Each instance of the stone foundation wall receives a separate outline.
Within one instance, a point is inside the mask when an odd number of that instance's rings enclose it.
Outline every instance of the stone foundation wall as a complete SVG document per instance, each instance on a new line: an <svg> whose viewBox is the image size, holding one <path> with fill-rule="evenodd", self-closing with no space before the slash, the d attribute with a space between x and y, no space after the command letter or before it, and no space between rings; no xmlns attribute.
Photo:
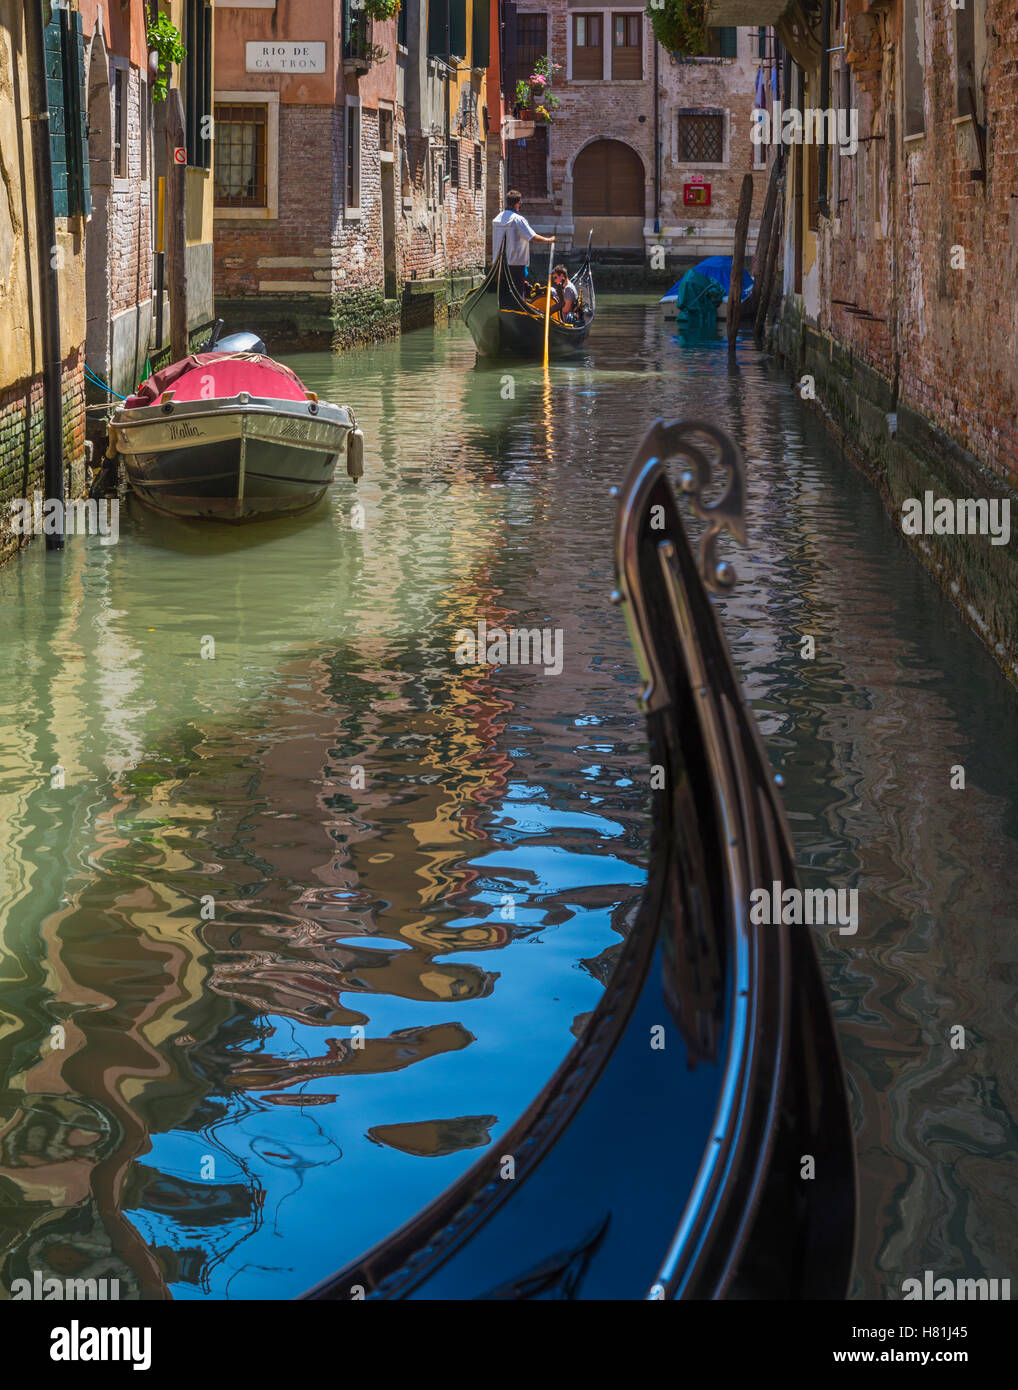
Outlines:
<svg viewBox="0 0 1018 1390"><path fill-rule="evenodd" d="M908 535L902 530L903 502L932 492L935 499L985 498L1009 502L1012 524L1018 531L1018 493L995 472L913 405L895 397L892 381L846 345L805 322L794 298L785 303L775 342L779 355L800 383L806 375L813 377L815 400L805 399L821 416L847 455L864 470L879 490L895 527L989 648L1009 678L1018 685L1018 539L1013 535L1009 544L994 545L986 535Z"/></svg>
<svg viewBox="0 0 1018 1390"><path fill-rule="evenodd" d="M24 543L24 539L12 533L10 525L11 503L18 498L31 498L37 488L45 494L45 462L44 397L42 377L36 377L0 392L0 565L10 559ZM80 350L64 363L63 396L65 485L68 496L81 496L84 490L85 415L84 354Z"/></svg>

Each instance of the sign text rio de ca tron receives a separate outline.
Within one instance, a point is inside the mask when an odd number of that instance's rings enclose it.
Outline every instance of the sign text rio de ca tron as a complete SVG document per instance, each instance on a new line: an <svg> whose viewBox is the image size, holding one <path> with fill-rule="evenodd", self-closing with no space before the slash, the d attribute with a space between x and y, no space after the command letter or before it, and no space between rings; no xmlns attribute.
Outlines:
<svg viewBox="0 0 1018 1390"><path fill-rule="evenodd" d="M324 74L326 70L326 42L296 43L276 43L248 42L246 46L246 72L251 73L297 73Z"/></svg>

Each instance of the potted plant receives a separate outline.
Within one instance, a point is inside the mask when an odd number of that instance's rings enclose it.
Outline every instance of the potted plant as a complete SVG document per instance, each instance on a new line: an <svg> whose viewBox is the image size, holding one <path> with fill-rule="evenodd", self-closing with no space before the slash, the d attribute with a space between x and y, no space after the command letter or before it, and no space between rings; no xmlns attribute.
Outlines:
<svg viewBox="0 0 1018 1390"><path fill-rule="evenodd" d="M188 54L182 42L182 36L167 15L157 11L154 18L150 7L147 13L147 40L149 47L149 68L152 79L152 98L155 103L166 100L168 93L170 70L173 64L179 65Z"/></svg>
<svg viewBox="0 0 1018 1390"><path fill-rule="evenodd" d="M535 62L533 71L530 76L519 80L514 93L514 114L523 120L532 120L542 124L549 124L552 119L552 114L562 103L552 90L554 75L562 65L553 63L546 54Z"/></svg>
<svg viewBox="0 0 1018 1390"><path fill-rule="evenodd" d="M709 0L650 0L647 6L646 13L650 20L655 39L670 52L684 56L702 55L707 49L707 13Z"/></svg>
<svg viewBox="0 0 1018 1390"><path fill-rule="evenodd" d="M401 7L401 0L362 0L362 8L369 17L380 22L384 22L394 19L398 14Z"/></svg>

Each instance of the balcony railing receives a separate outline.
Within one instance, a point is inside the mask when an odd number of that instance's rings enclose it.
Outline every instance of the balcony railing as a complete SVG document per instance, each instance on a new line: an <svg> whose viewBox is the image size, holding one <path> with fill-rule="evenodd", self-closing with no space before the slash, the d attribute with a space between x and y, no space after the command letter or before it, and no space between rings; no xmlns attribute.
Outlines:
<svg viewBox="0 0 1018 1390"><path fill-rule="evenodd" d="M376 59L377 53L373 38L373 20L364 10L355 7L347 0L343 7L343 21L342 50L344 66L354 70L367 70Z"/></svg>

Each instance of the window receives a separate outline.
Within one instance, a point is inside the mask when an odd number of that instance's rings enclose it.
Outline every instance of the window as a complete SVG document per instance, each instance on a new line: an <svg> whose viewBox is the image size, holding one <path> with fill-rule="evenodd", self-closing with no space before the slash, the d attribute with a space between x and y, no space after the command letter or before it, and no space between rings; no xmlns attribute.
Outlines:
<svg viewBox="0 0 1018 1390"><path fill-rule="evenodd" d="M584 80L602 80L604 75L603 52L603 17L598 14L578 14L573 16L573 44L571 76L575 79Z"/></svg>
<svg viewBox="0 0 1018 1390"><path fill-rule="evenodd" d="M124 179L128 178L128 132L127 123L129 71L121 66L115 66L113 74L113 169L115 178Z"/></svg>
<svg viewBox="0 0 1018 1390"><path fill-rule="evenodd" d="M451 136L448 143L447 158L447 166L450 176L450 187L458 189L459 185L460 162L459 155L459 141Z"/></svg>
<svg viewBox="0 0 1018 1390"><path fill-rule="evenodd" d="M342 23L343 57L345 61L367 60L373 45L373 21L361 4L355 7L354 0L343 0L342 11Z"/></svg>
<svg viewBox="0 0 1018 1390"><path fill-rule="evenodd" d="M448 59L454 56L462 59L466 57L468 48L467 39L466 0L430 0L428 8L428 55Z"/></svg>
<svg viewBox="0 0 1018 1390"><path fill-rule="evenodd" d="M45 30L44 41L50 114L50 149L55 215L61 217L92 214L85 79L84 46L80 13L60 10L54 12Z"/></svg>
<svg viewBox="0 0 1018 1390"><path fill-rule="evenodd" d="M361 112L359 104L348 99L346 110L345 169L346 210L360 209Z"/></svg>
<svg viewBox="0 0 1018 1390"><path fill-rule="evenodd" d="M139 116L140 138L140 170L141 178L144 182L148 177L149 144L150 138L150 112L148 94L148 83L143 77L139 83Z"/></svg>
<svg viewBox="0 0 1018 1390"><path fill-rule="evenodd" d="M707 35L708 41L705 56L737 59L738 53L737 36L738 32L737 28L732 26L708 28Z"/></svg>
<svg viewBox="0 0 1018 1390"><path fill-rule="evenodd" d="M481 190L483 179L483 146L479 143L475 145L475 190Z"/></svg>
<svg viewBox="0 0 1018 1390"><path fill-rule="evenodd" d="M268 108L264 103L246 105L217 103L215 107L216 134L215 151L215 203L217 208L268 208Z"/></svg>
<svg viewBox="0 0 1018 1390"><path fill-rule="evenodd" d="M683 112L678 115L678 158L680 162L696 164L719 164L724 162L724 113Z"/></svg>
<svg viewBox="0 0 1018 1390"><path fill-rule="evenodd" d="M397 28L397 39L398 45L404 48L408 48L408 5L405 0L401 5L398 13Z"/></svg>
<svg viewBox="0 0 1018 1390"><path fill-rule="evenodd" d="M393 137L394 123L394 114L392 109L380 106L378 111L379 131L379 151L392 153L394 149Z"/></svg>
<svg viewBox="0 0 1018 1390"><path fill-rule="evenodd" d="M972 116L974 103L978 114L979 96L976 77L976 0L967 0L965 8L955 11L956 56L955 81L956 117Z"/></svg>
<svg viewBox="0 0 1018 1390"><path fill-rule="evenodd" d="M534 70L534 65L539 58L548 53L547 14L517 13L516 30L516 69L518 77L528 77Z"/></svg>
<svg viewBox="0 0 1018 1390"><path fill-rule="evenodd" d="M513 142L510 146L510 164L507 176L508 182L522 193L525 201L545 199L548 192L547 176L548 168L548 126L539 125L532 136Z"/></svg>
<svg viewBox="0 0 1018 1390"><path fill-rule="evenodd" d="M904 116L903 133L906 138L925 134L925 41L922 0L904 0L903 27L904 69Z"/></svg>
<svg viewBox="0 0 1018 1390"><path fill-rule="evenodd" d="M185 14L184 45L188 51L184 66L184 93L187 162L190 167L210 169L212 160L212 134L210 117L212 113L212 7L204 0L187 0Z"/></svg>
<svg viewBox="0 0 1018 1390"><path fill-rule="evenodd" d="M642 18L640 14L618 13L613 15L612 79L642 79Z"/></svg>

